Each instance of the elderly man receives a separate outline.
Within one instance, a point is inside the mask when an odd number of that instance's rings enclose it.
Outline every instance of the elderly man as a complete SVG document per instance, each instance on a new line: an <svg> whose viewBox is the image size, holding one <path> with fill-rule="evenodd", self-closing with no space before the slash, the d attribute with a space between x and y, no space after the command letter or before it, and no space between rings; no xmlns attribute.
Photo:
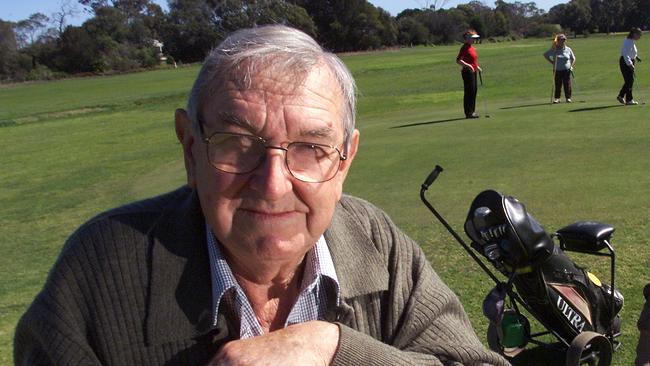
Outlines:
<svg viewBox="0 0 650 366"><path fill-rule="evenodd" d="M348 70L336 56L323 51L309 36L282 25L236 31L208 56L190 94L187 110L176 110L176 132L183 149L188 185L178 191L109 211L85 224L69 238L43 289L20 322L15 336L15 359L18 364L107 364L322 365L507 364L505 360L481 346L459 301L435 274L419 247L394 226L385 214L365 201L342 194L342 186L358 148L359 132L354 128L355 84Z"/></svg>

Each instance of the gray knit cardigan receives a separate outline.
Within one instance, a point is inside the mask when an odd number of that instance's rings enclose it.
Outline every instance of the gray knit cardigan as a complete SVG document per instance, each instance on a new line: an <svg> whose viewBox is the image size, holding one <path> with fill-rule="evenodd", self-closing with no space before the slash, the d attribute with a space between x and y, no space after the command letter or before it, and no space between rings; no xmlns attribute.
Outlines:
<svg viewBox="0 0 650 366"><path fill-rule="evenodd" d="M217 328L212 327L211 284L203 218L196 193L187 188L181 188L171 193L111 210L92 219L75 232L66 243L43 288L17 325L14 346L14 363L22 365L100 365L204 365L220 346L238 335L238 324L220 313ZM508 364L500 356L485 349L477 338L458 299L433 271L420 248L397 228L382 211L360 199L344 196L338 205L331 225L324 235L330 248L340 283L342 302L328 310L327 320L340 326L340 341L333 365L371 365Z"/></svg>

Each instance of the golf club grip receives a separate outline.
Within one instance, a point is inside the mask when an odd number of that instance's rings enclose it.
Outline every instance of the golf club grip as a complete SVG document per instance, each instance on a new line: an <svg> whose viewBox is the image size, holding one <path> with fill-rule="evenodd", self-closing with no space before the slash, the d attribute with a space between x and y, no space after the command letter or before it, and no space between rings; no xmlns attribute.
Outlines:
<svg viewBox="0 0 650 366"><path fill-rule="evenodd" d="M432 172L430 173L423 184L423 186L429 187L443 170L442 166L436 165Z"/></svg>

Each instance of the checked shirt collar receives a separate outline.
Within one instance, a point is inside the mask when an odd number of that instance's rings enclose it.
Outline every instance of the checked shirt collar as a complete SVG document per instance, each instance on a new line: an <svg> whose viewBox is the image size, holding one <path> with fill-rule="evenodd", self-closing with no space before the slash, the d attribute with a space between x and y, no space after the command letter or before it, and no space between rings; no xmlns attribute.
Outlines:
<svg viewBox="0 0 650 366"><path fill-rule="evenodd" d="M306 255L306 261L299 295L289 314L285 323L285 327L290 325L313 320L320 320L324 319L328 304L332 299L338 307L340 300L340 287L330 252L324 237L321 235L315 245ZM219 308L222 303L227 303L227 309L235 313L230 315L239 319L240 325L240 339L262 335L263 331L243 290L237 282L219 247L218 241L206 222L206 232L212 283L213 313L213 326L216 326Z"/></svg>

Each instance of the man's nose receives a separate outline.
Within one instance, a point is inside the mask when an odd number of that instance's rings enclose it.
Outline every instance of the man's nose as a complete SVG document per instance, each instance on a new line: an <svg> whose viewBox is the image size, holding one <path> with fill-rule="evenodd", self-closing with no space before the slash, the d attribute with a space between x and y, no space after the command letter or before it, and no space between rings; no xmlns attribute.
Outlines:
<svg viewBox="0 0 650 366"><path fill-rule="evenodd" d="M282 198L288 192L292 190L292 175L288 170L285 163L285 155L286 151L280 148L267 148L266 154L262 163L253 173L250 184L252 189L258 192L263 197L270 200Z"/></svg>

